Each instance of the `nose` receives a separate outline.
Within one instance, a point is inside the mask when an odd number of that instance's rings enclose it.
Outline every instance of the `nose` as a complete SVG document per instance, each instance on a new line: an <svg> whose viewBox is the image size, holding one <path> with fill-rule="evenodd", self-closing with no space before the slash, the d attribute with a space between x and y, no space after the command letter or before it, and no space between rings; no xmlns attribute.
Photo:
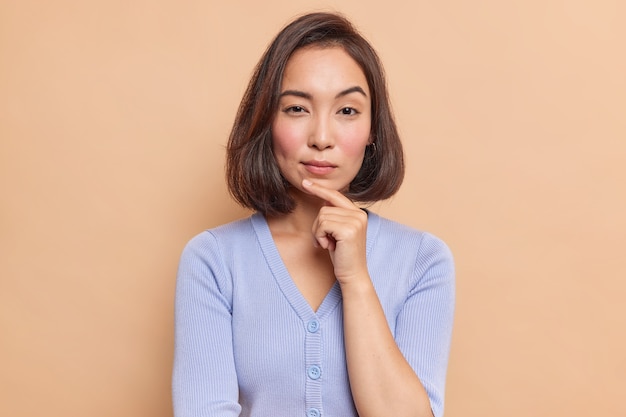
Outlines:
<svg viewBox="0 0 626 417"><path fill-rule="evenodd" d="M325 116L319 115L312 120L312 124L308 142L308 145L319 150L323 150L334 146L334 135L331 120Z"/></svg>

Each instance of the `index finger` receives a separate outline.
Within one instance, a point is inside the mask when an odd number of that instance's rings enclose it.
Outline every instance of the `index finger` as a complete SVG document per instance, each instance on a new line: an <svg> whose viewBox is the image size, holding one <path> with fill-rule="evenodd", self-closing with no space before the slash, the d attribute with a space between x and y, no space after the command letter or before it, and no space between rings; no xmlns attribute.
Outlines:
<svg viewBox="0 0 626 417"><path fill-rule="evenodd" d="M302 180L302 186L309 192L314 195L326 201L331 205L337 207L350 208L354 208L354 205L351 200L346 197L338 191L324 187L324 186L314 183L307 179Z"/></svg>

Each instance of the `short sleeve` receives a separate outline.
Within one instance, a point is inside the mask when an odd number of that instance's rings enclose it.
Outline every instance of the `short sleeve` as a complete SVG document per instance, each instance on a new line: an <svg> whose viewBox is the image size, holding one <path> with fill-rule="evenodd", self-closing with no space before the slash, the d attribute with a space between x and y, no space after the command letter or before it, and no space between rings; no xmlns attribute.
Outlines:
<svg viewBox="0 0 626 417"><path fill-rule="evenodd" d="M175 417L234 417L239 415L241 408L238 402L238 386L233 353L232 330L232 283L224 267L217 240L210 232L204 232L190 241L182 253L177 276L175 303L175 337L172 388L174 412Z"/></svg>
<svg viewBox="0 0 626 417"><path fill-rule="evenodd" d="M398 346L420 379L428 394L434 416L441 417L443 413L446 374L450 348L455 301L455 274L452 254L444 242L426 232L422 237L417 254L413 278L407 299L397 318L395 333Z"/></svg>

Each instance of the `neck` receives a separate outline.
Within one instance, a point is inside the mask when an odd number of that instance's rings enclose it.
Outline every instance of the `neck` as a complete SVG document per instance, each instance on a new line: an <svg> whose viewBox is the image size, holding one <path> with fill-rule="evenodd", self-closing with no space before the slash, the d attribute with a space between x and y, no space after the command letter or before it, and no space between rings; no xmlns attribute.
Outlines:
<svg viewBox="0 0 626 417"><path fill-rule="evenodd" d="M284 215L268 217L267 220L271 230L276 233L293 233L298 234L305 233L310 234L314 220L318 216L320 208L325 205L325 201L296 189L292 189L290 193L296 202L296 207L292 212Z"/></svg>

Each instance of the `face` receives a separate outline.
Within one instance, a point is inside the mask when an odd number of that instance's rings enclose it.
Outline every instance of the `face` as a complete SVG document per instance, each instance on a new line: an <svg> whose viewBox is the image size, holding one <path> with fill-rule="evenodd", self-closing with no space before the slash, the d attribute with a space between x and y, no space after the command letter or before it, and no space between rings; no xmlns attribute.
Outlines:
<svg viewBox="0 0 626 417"><path fill-rule="evenodd" d="M290 184L300 191L302 179L309 179L331 189L345 191L360 169L370 137L371 113L370 93L365 75L357 63L340 47L308 47L296 51L287 62L282 82L279 106L272 124L273 151L280 171Z"/></svg>

